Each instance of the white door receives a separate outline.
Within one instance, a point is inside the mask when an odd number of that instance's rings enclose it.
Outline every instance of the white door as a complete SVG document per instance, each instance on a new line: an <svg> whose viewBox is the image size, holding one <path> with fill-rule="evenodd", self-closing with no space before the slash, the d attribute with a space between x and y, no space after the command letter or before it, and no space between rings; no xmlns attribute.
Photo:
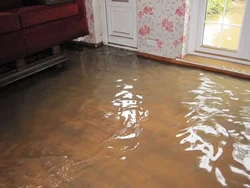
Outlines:
<svg viewBox="0 0 250 188"><path fill-rule="evenodd" d="M136 12L137 12L136 0L106 0L107 12L107 17L108 41L109 43L121 45L137 48L137 16Z"/></svg>

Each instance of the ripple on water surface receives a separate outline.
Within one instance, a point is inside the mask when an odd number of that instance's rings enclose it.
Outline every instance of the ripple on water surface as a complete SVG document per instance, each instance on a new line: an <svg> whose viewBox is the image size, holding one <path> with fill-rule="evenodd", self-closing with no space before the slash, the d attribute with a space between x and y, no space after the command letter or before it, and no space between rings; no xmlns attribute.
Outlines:
<svg viewBox="0 0 250 188"><path fill-rule="evenodd" d="M218 187L222 186L237 187L250 187L250 91L249 82L206 72L180 67L165 65L149 60L138 58L135 53L108 47L102 47L98 49L84 49L79 52L73 51L66 51L71 63L61 74L55 74L49 70L31 78L20 82L25 88L8 87L0 95L2 109L9 109L1 113L0 120L7 125L16 125L0 132L1 139L0 148L1 157L0 180L0 187L35 187L39 185L45 187L167 187ZM14 104L13 108L9 108L10 104Z"/></svg>
<svg viewBox="0 0 250 188"><path fill-rule="evenodd" d="M186 151L200 151L199 158L199 167L206 170L211 173L214 173L218 181L224 186L229 185L238 181L234 176L229 173L233 173L241 175L245 177L244 183L240 186L250 186L248 183L250 179L250 120L250 92L243 84L238 86L232 83L229 83L222 77L213 78L212 76L207 76L204 74L200 74L200 85L196 88L192 88L189 92L189 100L181 102L189 111L185 117L187 121L188 128L183 129L177 136L177 138L181 139L180 144L187 144L185 150Z"/></svg>

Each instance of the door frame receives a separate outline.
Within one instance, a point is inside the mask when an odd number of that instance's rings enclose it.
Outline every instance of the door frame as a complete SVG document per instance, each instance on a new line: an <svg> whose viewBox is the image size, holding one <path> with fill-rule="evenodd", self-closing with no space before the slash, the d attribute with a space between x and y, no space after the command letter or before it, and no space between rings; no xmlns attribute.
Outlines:
<svg viewBox="0 0 250 188"><path fill-rule="evenodd" d="M108 44L108 40L107 25L107 15L106 4L106 0L99 0L100 11L101 21L101 27L102 31L103 43L107 45Z"/></svg>
<svg viewBox="0 0 250 188"><path fill-rule="evenodd" d="M201 41L197 41L199 40L201 36L201 31L202 33L204 32L200 30L196 23L200 24L203 19L204 22L204 16L200 16L202 9L204 12L204 4L207 0L199 0L195 3L191 3L190 23L189 27L188 48L188 54L190 54L211 58L239 63L243 64L250 65L250 50L246 51L242 54L243 58L233 57L227 56L231 54L224 51L223 55L217 55L213 53L213 50L210 50L200 51L199 48L197 50L197 44ZM245 25L242 28L241 36L245 38L244 44L242 44L241 48L249 49L250 45L250 36L247 35L247 32L250 32L250 24L244 24L244 23L248 23L250 20L250 12L246 11L245 14L243 24ZM250 9L250 2L246 0L246 9L247 10ZM220 51L220 49L217 50Z"/></svg>
<svg viewBox="0 0 250 188"><path fill-rule="evenodd" d="M130 50L134 51L138 51L138 39L137 42L137 47L135 48L124 46L114 44L110 44L108 38L108 26L107 15L107 11L106 0L99 0L100 11L101 21L101 26L103 42L106 45L112 46L116 47ZM138 17L137 15L136 17L136 23L137 21L136 28L137 26L136 30L138 31ZM136 2L136 16L138 11L138 5ZM138 0L134 0L136 1Z"/></svg>

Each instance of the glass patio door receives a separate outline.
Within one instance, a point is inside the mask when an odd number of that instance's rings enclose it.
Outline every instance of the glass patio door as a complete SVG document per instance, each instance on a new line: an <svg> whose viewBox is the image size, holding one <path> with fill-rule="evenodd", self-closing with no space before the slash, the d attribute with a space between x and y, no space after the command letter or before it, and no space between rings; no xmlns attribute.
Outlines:
<svg viewBox="0 0 250 188"><path fill-rule="evenodd" d="M250 18L247 14L250 10L250 3L246 0L200 0L198 8L198 25L196 26L198 30L196 37L195 51L209 54L213 54L221 56L239 58L244 59L247 53L246 49L248 45L250 30L249 26L249 22Z"/></svg>

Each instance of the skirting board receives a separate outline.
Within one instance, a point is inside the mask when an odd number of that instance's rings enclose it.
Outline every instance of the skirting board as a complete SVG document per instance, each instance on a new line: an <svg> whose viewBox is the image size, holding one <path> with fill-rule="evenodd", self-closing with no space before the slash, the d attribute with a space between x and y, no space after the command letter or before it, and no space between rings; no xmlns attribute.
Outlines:
<svg viewBox="0 0 250 188"><path fill-rule="evenodd" d="M145 53L139 52L137 52L137 55L141 57L142 57L159 61L164 63L168 63L178 65L195 68L203 70L205 70L213 72L225 74L231 76L233 76L246 79L250 79L250 75L240 72L224 69L222 69L215 67L204 65L197 63L183 60L179 59L174 59L158 56Z"/></svg>
<svg viewBox="0 0 250 188"><path fill-rule="evenodd" d="M136 52L139 50L136 48L134 48L126 46L119 45L115 44L108 43L106 44L105 45L113 47L127 50Z"/></svg>

